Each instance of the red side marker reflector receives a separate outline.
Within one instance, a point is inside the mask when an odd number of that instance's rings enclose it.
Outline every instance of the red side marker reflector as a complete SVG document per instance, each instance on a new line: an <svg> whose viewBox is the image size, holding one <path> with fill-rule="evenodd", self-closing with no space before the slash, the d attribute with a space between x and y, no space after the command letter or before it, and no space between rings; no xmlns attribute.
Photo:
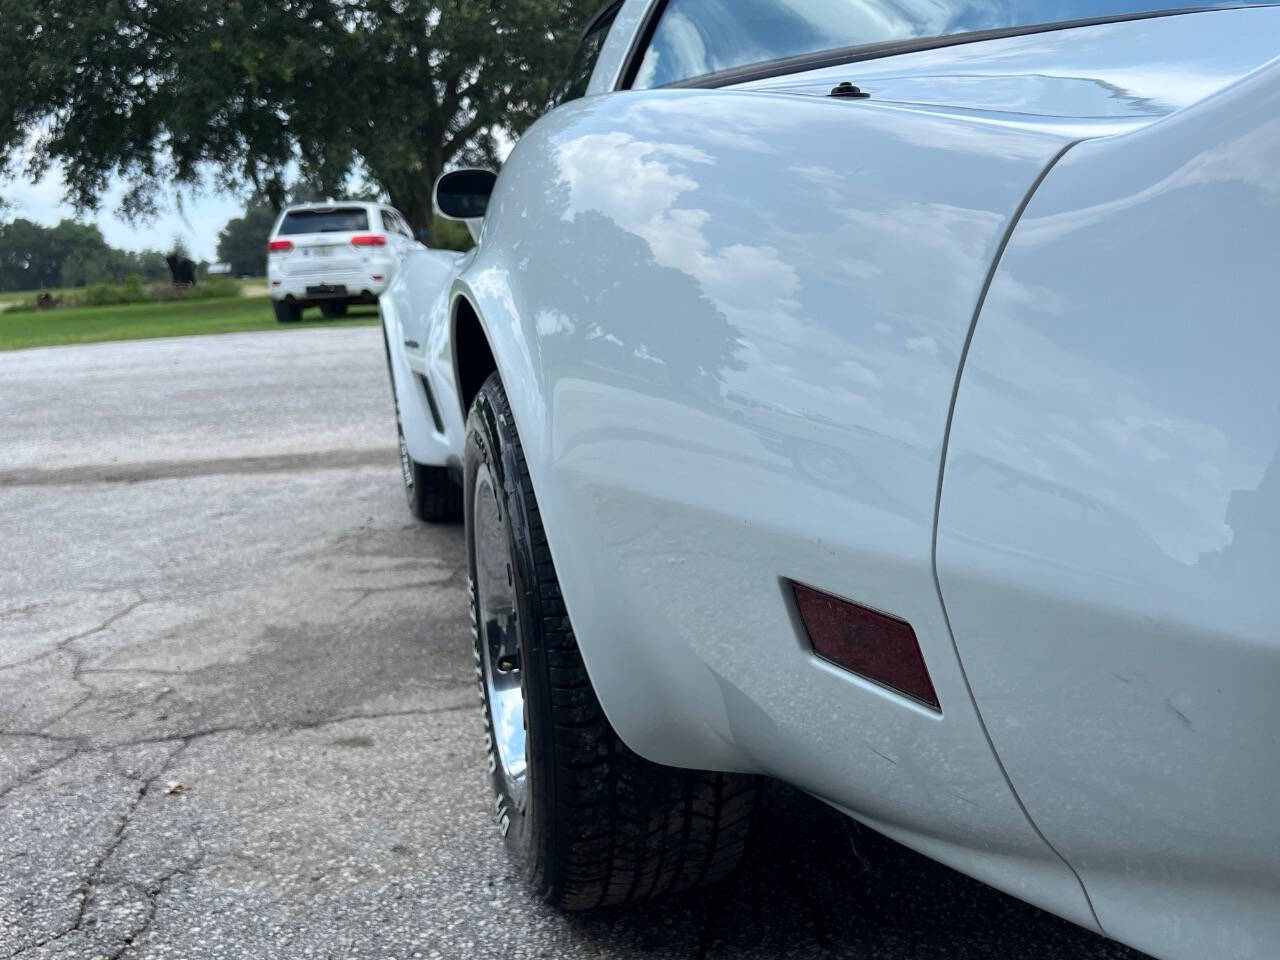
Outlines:
<svg viewBox="0 0 1280 960"><path fill-rule="evenodd" d="M793 581L792 586L800 615L815 653L829 662L905 695L935 710L941 709L912 626L904 621L869 609Z"/></svg>

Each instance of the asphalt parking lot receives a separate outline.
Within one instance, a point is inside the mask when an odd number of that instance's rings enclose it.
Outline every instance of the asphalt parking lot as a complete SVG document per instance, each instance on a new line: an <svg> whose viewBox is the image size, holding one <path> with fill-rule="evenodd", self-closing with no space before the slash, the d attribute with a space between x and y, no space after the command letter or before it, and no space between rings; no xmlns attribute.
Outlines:
<svg viewBox="0 0 1280 960"><path fill-rule="evenodd" d="M533 901L510 871L491 813L465 611L464 547L461 526L420 526L405 511L393 445L394 424L378 329L365 327L110 344L0 353L0 957L347 958L809 958L1080 960L1138 956L931 863L780 786L772 791L750 864L723 887L691 896L583 917L562 916Z"/></svg>

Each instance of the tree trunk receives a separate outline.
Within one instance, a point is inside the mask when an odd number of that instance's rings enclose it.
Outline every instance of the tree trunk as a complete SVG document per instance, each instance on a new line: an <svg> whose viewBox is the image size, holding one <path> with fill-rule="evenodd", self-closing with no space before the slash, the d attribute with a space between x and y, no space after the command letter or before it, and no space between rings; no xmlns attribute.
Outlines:
<svg viewBox="0 0 1280 960"><path fill-rule="evenodd" d="M424 169L421 179L400 189L388 191L392 205L403 214L416 236L420 238L425 235L427 244L432 244L432 232L434 218L433 201L434 185L439 173Z"/></svg>

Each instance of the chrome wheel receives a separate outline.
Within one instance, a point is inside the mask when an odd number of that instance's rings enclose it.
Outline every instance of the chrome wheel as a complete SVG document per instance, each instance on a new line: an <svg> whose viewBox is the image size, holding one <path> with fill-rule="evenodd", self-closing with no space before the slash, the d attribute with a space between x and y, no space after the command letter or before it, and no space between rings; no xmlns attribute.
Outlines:
<svg viewBox="0 0 1280 960"><path fill-rule="evenodd" d="M407 491L412 495L414 484L413 462L410 456L397 408L397 424L399 448L403 482Z"/></svg>
<svg viewBox="0 0 1280 960"><path fill-rule="evenodd" d="M476 608L483 673L491 718L492 749L496 766L501 768L511 801L518 809L523 807L526 781L526 718L520 658L520 632L509 533L488 466L483 464L477 474L474 488L473 512L476 579Z"/></svg>

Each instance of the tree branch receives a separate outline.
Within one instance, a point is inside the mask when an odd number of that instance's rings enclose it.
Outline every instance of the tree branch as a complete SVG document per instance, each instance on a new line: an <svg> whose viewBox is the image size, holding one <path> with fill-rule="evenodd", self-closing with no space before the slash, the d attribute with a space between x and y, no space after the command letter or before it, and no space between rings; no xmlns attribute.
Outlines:
<svg viewBox="0 0 1280 960"><path fill-rule="evenodd" d="M442 158L446 163L453 158L456 154L470 139L487 126L482 114L478 114L445 143L442 150Z"/></svg>

